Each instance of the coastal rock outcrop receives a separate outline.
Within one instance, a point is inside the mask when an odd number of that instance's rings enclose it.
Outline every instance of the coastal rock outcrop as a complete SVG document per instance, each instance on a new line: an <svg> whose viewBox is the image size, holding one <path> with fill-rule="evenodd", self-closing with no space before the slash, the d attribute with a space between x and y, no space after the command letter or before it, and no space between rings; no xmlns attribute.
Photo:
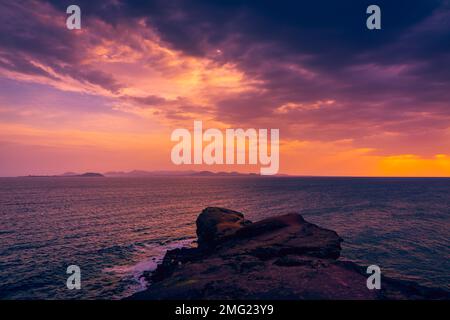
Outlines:
<svg viewBox="0 0 450 320"><path fill-rule="evenodd" d="M251 223L250 221L244 219L244 215L239 212L227 209L212 207L208 207L201 212L196 221L198 242L198 246L202 248L211 248L233 234L242 227Z"/></svg>
<svg viewBox="0 0 450 320"><path fill-rule="evenodd" d="M199 247L175 249L167 252L162 262L148 278L150 285L148 289L134 295L129 299L365 299L449 299L450 295L447 291L423 287L414 283L382 277L382 290L369 290L366 285L367 275L364 268L352 262L339 260L342 240L336 232L322 228L306 221L298 214L288 214L269 218L253 223L245 219L242 213L226 209L213 207L204 209L196 221Z"/></svg>

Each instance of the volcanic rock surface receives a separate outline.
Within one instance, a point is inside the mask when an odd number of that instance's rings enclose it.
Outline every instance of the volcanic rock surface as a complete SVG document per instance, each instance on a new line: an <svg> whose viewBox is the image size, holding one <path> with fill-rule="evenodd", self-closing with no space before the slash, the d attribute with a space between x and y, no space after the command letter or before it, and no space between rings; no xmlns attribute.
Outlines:
<svg viewBox="0 0 450 320"><path fill-rule="evenodd" d="M366 284L367 278L366 269L351 262L338 260L340 253L342 240L336 232L319 227L306 221L298 214L288 214L274 217L253 223L245 219L243 213L216 207L210 207L203 210L196 221L198 241L198 247L168 250L162 262L148 278L150 285L147 290L135 294L129 299L322 299L450 299L450 293L444 290L423 287L412 282L381 277L381 290L369 290Z"/></svg>

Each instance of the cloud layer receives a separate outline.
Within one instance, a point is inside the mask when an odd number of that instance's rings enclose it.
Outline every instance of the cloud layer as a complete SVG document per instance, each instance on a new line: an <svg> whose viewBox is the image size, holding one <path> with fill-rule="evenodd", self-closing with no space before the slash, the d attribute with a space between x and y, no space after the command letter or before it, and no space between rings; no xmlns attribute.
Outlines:
<svg viewBox="0 0 450 320"><path fill-rule="evenodd" d="M450 154L450 2L446 0L400 1L378 1L382 11L382 30L370 31L365 27L367 1L352 2L326 1L296 1L281 3L270 1L134 1L109 1L77 1L82 10L82 30L70 31L65 28L65 9L72 1L2 1L0 15L2 22L0 33L0 75L3 81L16 82L1 90L0 113L4 115L3 125L19 124L39 127L45 121L38 116L34 123L27 113L54 111L57 104L43 101L38 107L33 99L16 101L27 82L31 86L45 86L49 96L60 96L60 123L67 124L87 109L104 125L97 130L111 130L103 119L117 119L125 130L145 131L144 120L161 133L179 126L191 126L194 119L203 120L213 126L280 128L287 156L285 167L290 173L302 173L301 167L296 169L293 163L307 161L304 150L315 151L318 157L337 159L351 153L356 162L363 154L376 164L360 174L369 174L384 161L420 159L418 166L433 167L447 159L438 155ZM326 160L321 168L312 166L308 173L321 174L327 165ZM78 105L69 102L75 95L83 98ZM46 122L51 127L58 128L57 123ZM326 155L331 145L334 151L332 155ZM444 168L431 170L447 174ZM339 168L335 168L330 173L340 174ZM129 121L137 121L132 130ZM332 164L340 167L342 160Z"/></svg>

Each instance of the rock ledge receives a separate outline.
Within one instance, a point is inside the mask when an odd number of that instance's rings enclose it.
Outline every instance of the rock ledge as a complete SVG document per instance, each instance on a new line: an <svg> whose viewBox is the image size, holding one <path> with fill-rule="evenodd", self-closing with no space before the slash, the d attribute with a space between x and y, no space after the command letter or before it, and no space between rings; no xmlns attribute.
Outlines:
<svg viewBox="0 0 450 320"><path fill-rule="evenodd" d="M288 214L274 217L253 223L245 219L243 213L216 207L210 207L203 210L197 219L198 248L185 248L169 250L156 270L148 277L151 284L149 288L132 296L128 299L307 299L450 299L450 293L444 290L423 287L414 283L382 277L382 290L369 290L366 285L367 275L364 268L351 262L338 260L340 253L342 240L336 232L319 227L306 221L298 214Z"/></svg>

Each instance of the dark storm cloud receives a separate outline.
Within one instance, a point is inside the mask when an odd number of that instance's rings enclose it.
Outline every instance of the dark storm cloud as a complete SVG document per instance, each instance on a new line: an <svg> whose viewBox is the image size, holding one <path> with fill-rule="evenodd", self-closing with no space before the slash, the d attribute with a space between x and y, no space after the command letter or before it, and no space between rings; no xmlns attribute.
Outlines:
<svg viewBox="0 0 450 320"><path fill-rule="evenodd" d="M165 1L131 1L124 3L125 10L131 15L144 16L159 30L163 38L178 48L183 49L193 54L206 54L210 46L221 44L224 39L237 34L250 45L256 42L273 42L291 52L316 54L330 56L364 52L380 45L394 40L406 30L428 17L441 5L442 1L431 0L411 1L402 0L392 1L376 1L382 7L383 21L383 31L368 33L365 24L367 15L365 14L366 8L374 1L332 1L328 0L306 1L196 1Z"/></svg>
<svg viewBox="0 0 450 320"><path fill-rule="evenodd" d="M218 103L218 118L236 122L248 122L260 117L272 123L277 119L284 124L309 126L302 136L311 139L349 138L370 135L384 130L405 133L425 130L435 123L437 127L444 129L448 126L450 91L450 14L448 1L400 1L378 2L382 9L382 30L372 32L365 28L365 9L368 3L340 2L329 4L310 1L308 5L301 4L283 5L259 1L254 7L239 3L234 7L222 7L209 4L201 8L184 8L171 20L154 20L164 38L175 47L193 54L206 55L218 46L224 53L223 60L236 62L246 73L262 81L260 87L254 94L248 93L225 98ZM293 110L283 115L277 115L274 110L285 103L301 103L306 104L325 99L336 100L337 104L314 110L307 109ZM421 119L423 111L440 117ZM309 72L298 72L296 66ZM198 25L202 32L191 32L188 30L198 30ZM183 29L182 25L190 26Z"/></svg>
<svg viewBox="0 0 450 320"><path fill-rule="evenodd" d="M47 70L50 69L60 76L68 76L85 83L97 85L111 92L116 92L122 87L112 75L93 69L89 66L83 66L83 60L86 56L85 47L81 40L72 34L65 27L65 15L53 16L57 12L44 1L14 1L1 3L0 15L2 26L0 30L0 64L4 69L32 76L43 76L53 80L59 79Z"/></svg>
<svg viewBox="0 0 450 320"><path fill-rule="evenodd" d="M447 102L450 97L449 47L450 43L450 6L448 1L423 0L419 1L375 1L382 8L382 31L368 31L366 27L366 7L374 1L293 1L285 2L263 1L131 1L124 3L123 9L131 16L146 17L151 25L156 28L163 40L175 48L188 54L208 57L217 47L224 53L215 59L220 63L229 62L237 63L246 74L262 81L259 88L254 94L249 93L226 98L218 102L218 117L237 121L266 116L282 104L291 102L310 103L322 99L332 99L340 102L340 108L335 108L331 122L343 121L350 114L363 120L379 121L397 119L407 116L407 111L420 111L450 113ZM290 115L291 121L307 121L305 115L314 115L314 111L293 111ZM296 66L314 74L298 72ZM321 118L311 119L321 123L325 116L320 114Z"/></svg>

